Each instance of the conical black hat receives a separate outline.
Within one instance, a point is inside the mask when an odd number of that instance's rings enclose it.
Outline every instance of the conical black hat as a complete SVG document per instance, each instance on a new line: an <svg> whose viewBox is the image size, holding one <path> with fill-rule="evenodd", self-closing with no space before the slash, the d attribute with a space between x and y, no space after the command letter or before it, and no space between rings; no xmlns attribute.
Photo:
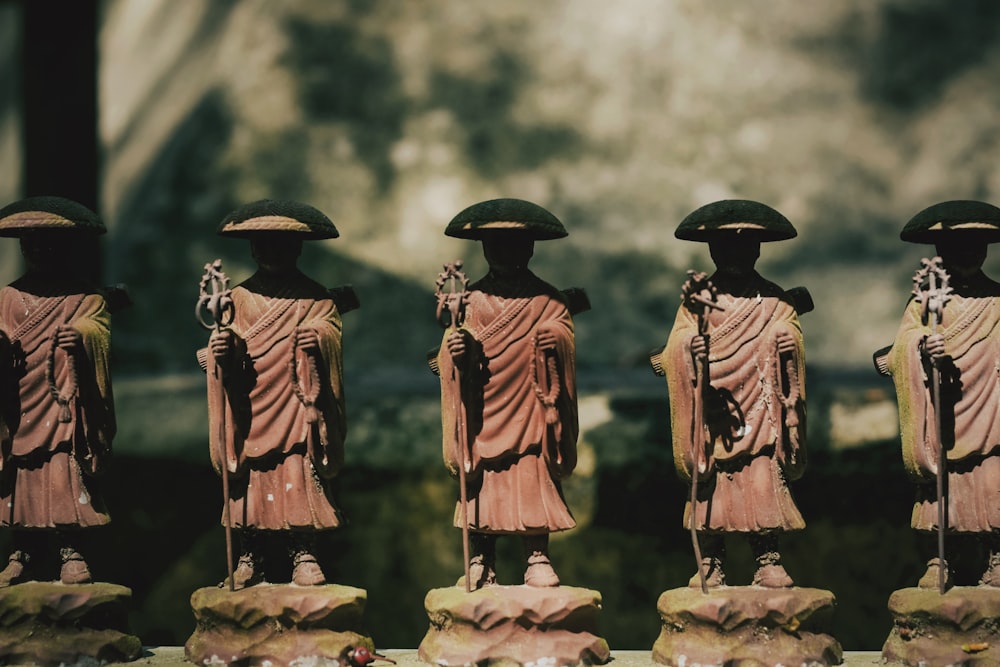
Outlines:
<svg viewBox="0 0 1000 667"><path fill-rule="evenodd" d="M773 208L758 202L749 200L722 200L702 206L684 218L675 232L675 237L680 239L703 242L721 238L730 238L737 235L762 241L775 241L795 238L797 232L787 218Z"/></svg>
<svg viewBox="0 0 1000 667"><path fill-rule="evenodd" d="M453 218L445 230L446 235L458 238L473 239L480 239L486 234L498 231L522 230L527 232L536 240L545 240L566 237L568 234L561 222L550 212L538 205L521 199L505 198L481 202L468 207Z"/></svg>
<svg viewBox="0 0 1000 667"><path fill-rule="evenodd" d="M329 218L317 209L307 204L290 200L276 200L264 199L247 204L229 213L220 225L217 232L220 236L245 237L256 232L283 232L300 236L308 240L335 238L339 236L339 232Z"/></svg>
<svg viewBox="0 0 1000 667"><path fill-rule="evenodd" d="M98 215L85 206L69 199L55 196L34 196L14 202L0 210L0 236L17 237L28 231L47 229L53 229L81 231L96 235L103 234L107 231Z"/></svg>
<svg viewBox="0 0 1000 667"><path fill-rule="evenodd" d="M939 203L926 208L915 215L905 226L899 235L901 239L908 242L933 244L945 238L953 238L957 235L970 238L974 237L982 242L989 243L1000 241L1000 208L984 202L969 200L954 200Z"/></svg>

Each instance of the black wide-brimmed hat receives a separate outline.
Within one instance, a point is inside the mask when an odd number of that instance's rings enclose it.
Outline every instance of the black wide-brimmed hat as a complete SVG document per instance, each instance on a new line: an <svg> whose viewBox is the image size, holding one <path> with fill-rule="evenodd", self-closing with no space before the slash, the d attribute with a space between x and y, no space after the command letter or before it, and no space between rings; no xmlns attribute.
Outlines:
<svg viewBox="0 0 1000 667"><path fill-rule="evenodd" d="M308 240L335 238L339 236L339 232L329 218L317 209L307 204L290 200L276 200L264 199L247 204L229 213L220 225L217 231L219 235L244 238L259 232L282 232L295 235Z"/></svg>
<svg viewBox="0 0 1000 667"><path fill-rule="evenodd" d="M1000 208L987 203L973 200L955 200L938 203L926 208L915 215L905 226L899 235L901 239L908 242L934 244L947 238L974 238L982 242L990 243L1000 241Z"/></svg>
<svg viewBox="0 0 1000 667"><path fill-rule="evenodd" d="M776 210L759 202L748 200L721 200L702 206L686 216L675 231L675 237L679 239L704 242L738 236L757 240L762 242L784 240L793 238L798 234L789 220Z"/></svg>
<svg viewBox="0 0 1000 667"><path fill-rule="evenodd" d="M14 202L0 210L0 236L9 237L18 237L27 232L42 230L56 230L77 231L97 235L106 233L106 229L98 215L85 206L69 199L55 196L34 196Z"/></svg>
<svg viewBox="0 0 1000 667"><path fill-rule="evenodd" d="M524 200L512 198L503 198L480 202L465 209L453 218L444 232L448 236L467 239L482 239L484 235L495 232L510 231L524 231L536 240L546 240L566 237L568 233L560 221L550 212L538 205Z"/></svg>

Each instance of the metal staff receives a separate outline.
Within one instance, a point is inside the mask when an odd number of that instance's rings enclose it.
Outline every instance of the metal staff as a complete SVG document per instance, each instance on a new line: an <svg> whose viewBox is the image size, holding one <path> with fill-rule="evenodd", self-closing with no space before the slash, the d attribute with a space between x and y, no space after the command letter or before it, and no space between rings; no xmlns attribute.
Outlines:
<svg viewBox="0 0 1000 667"><path fill-rule="evenodd" d="M930 327L932 335L936 334L938 326L942 319L944 306L950 299L952 290L949 284L949 277L940 257L936 256L929 260L925 258L921 260L921 268L917 270L913 279L914 285L912 294L921 306L921 321ZM946 458L942 436L940 384L940 370L937 360L931 359L931 386L938 451L936 478L936 486L938 510L939 593L945 594L945 560L944 537L947 520L947 500L944 487Z"/></svg>
<svg viewBox="0 0 1000 667"><path fill-rule="evenodd" d="M690 531L702 592L708 594L706 578L702 562L702 556L696 528L698 474L701 463L701 451L711 445L710 431L704 417L704 408L705 394L710 383L708 351L695 367L693 414L691 431L692 463L690 504L691 510ZM684 307L696 316L698 325L698 336L706 336L708 328L707 313L708 308L722 311L724 309L716 303L716 289L705 273L688 270L688 278L683 285L681 295Z"/></svg>
<svg viewBox="0 0 1000 667"><path fill-rule="evenodd" d="M463 263L459 260L444 265L444 271L439 274L436 281L436 294L437 300L436 317L443 327L453 332L458 330L464 322L465 309L468 299L467 287L468 279L462 270ZM453 364L451 380L459 385L455 407L457 445L459 453L460 515L462 532L465 587L467 593L471 592L470 555L470 544L468 520L466 470L467 460L468 434L462 398L463 392L461 373Z"/></svg>
<svg viewBox="0 0 1000 667"><path fill-rule="evenodd" d="M213 330L217 334L233 323L235 309L228 284L230 280L222 270L222 260L217 258L214 262L205 264L205 272L200 281L200 292L196 307L196 318L205 329ZM224 498L223 511L223 521L225 532L228 580L230 592L235 590L234 579L232 533L229 504L229 462L225 414L226 399L225 386L220 365L214 363L212 381L216 383L218 388L217 425L217 437L221 448L222 470L221 474ZM205 310L208 314L208 319L204 315Z"/></svg>

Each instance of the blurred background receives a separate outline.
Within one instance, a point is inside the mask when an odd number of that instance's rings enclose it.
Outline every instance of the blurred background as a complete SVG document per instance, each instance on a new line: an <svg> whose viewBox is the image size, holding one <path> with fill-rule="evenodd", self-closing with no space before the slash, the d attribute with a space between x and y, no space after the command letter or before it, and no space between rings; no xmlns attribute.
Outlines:
<svg viewBox="0 0 1000 667"><path fill-rule="evenodd" d="M340 502L352 522L322 542L329 579L369 590L368 627L379 647L416 647L428 625L421 603L428 588L450 585L461 573L459 532L450 525L456 487L440 463L439 388L424 359L442 335L434 317L433 282L443 262L462 257L472 278L486 270L477 244L441 235L451 216L472 203L504 195L534 200L560 217L570 237L537 245L532 269L551 284L586 287L594 309L576 318L582 425L580 468L565 488L580 527L553 539L553 559L565 584L599 589L604 596L603 632L613 649L649 649L660 630L655 601L662 590L685 585L695 568L687 533L680 527L685 490L672 469L665 381L649 372L647 354L667 339L686 268L711 269L706 247L672 238L678 221L698 206L723 198L759 199L783 212L799 230L798 239L764 246L758 269L781 286L808 286L817 308L802 319L808 354L810 471L793 489L809 527L783 540L787 568L799 585L831 589L839 599L833 632L848 650L878 649L891 627L885 601L893 589L916 584L925 559L908 524L913 490L902 469L892 384L873 370L871 352L891 342L924 247L901 243L897 232L914 213L937 201L968 198L1000 203L1000 5L986 0L715 0L509 0L502 2L311 0L75 0L0 1L0 203L42 193L69 196L98 210L109 228L98 261L103 283L128 283L135 305L114 318L113 367L119 425L115 461L103 482L114 523L94 533L91 560L96 577L129 585L134 593L133 629L148 644L182 644L193 629L189 593L225 577L219 482L208 464L204 381L193 356L207 338L192 316L204 263L219 257L235 282L254 270L246 243L214 236L222 216L242 203L265 197L300 199L328 213L342 238L308 244L301 267L325 285L354 284L363 308L344 316L349 427L347 467L337 482ZM730 543L730 583L748 583L753 568L746 544ZM519 544L501 542L500 581L516 584L522 571ZM7 283L21 272L16 240L0 240L0 277ZM959 583L982 572L980 547L970 543L957 563ZM990 257L986 272L1000 278L1000 259Z"/></svg>

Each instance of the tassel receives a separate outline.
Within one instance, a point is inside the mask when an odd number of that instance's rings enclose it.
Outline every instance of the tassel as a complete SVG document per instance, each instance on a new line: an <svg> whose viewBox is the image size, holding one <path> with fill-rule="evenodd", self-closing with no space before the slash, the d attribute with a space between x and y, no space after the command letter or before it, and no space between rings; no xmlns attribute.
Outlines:
<svg viewBox="0 0 1000 667"><path fill-rule="evenodd" d="M64 403L60 402L60 411L58 419L60 423L68 423L72 421L72 414L68 402Z"/></svg>

